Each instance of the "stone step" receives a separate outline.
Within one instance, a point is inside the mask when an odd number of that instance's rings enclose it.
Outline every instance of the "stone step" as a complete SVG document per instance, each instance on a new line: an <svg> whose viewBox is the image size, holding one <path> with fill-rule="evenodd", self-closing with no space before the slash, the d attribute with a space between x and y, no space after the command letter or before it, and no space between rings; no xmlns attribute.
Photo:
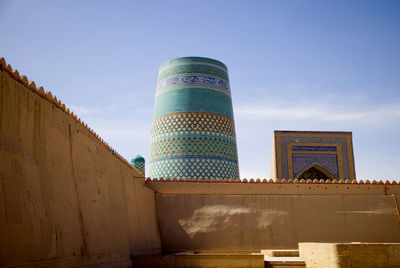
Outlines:
<svg viewBox="0 0 400 268"><path fill-rule="evenodd" d="M305 263L301 258L297 257L273 257L265 256L264 259L264 267L269 268L302 268L307 267Z"/></svg>
<svg viewBox="0 0 400 268"><path fill-rule="evenodd" d="M274 257L299 257L299 250L293 249L282 249L276 250L261 250L261 253L267 256Z"/></svg>

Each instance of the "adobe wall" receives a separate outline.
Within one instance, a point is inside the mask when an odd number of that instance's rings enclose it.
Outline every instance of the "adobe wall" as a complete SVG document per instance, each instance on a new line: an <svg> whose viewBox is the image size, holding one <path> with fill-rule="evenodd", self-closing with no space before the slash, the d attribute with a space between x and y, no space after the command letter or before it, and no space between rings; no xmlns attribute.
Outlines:
<svg viewBox="0 0 400 268"><path fill-rule="evenodd" d="M400 243L300 243L299 246L300 257L305 261L308 268L316 268L325 267L336 268L357 267L361 268L396 267L400 267Z"/></svg>
<svg viewBox="0 0 400 268"><path fill-rule="evenodd" d="M289 183L191 182L160 182L155 180L146 182L156 193L156 202L163 252L176 252L197 249L247 250L297 248L298 242L400 242L400 225L397 205L399 201L400 185L394 184L373 184L343 183L326 184L322 183Z"/></svg>
<svg viewBox="0 0 400 268"><path fill-rule="evenodd" d="M252 250L279 248L296 248L298 242L400 242L400 216L398 208L400 185L387 183L355 183L300 183L210 182L169 182L149 181L145 183L142 175L66 108L61 102L14 71L0 57L0 266L21 266L60 267L79 266L126 267L130 265L129 255L156 254L161 251L160 232L163 250L167 253L195 249Z"/></svg>
<svg viewBox="0 0 400 268"><path fill-rule="evenodd" d="M97 136L50 93L46 93L22 76L5 64L4 59L0 59L0 218L0 266L35 266L46 267L95 266L109 267L113 266L126 267L130 265L129 254L148 254L160 252L160 240L155 214L154 192L145 186L143 176Z"/></svg>

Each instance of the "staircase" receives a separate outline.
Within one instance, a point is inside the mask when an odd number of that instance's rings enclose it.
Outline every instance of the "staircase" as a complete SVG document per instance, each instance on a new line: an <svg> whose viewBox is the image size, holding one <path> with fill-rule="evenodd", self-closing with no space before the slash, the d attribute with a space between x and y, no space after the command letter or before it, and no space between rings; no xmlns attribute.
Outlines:
<svg viewBox="0 0 400 268"><path fill-rule="evenodd" d="M261 250L261 253L264 254L264 267L267 268L302 268L306 267L306 265L304 261L299 257L299 251L297 250Z"/></svg>

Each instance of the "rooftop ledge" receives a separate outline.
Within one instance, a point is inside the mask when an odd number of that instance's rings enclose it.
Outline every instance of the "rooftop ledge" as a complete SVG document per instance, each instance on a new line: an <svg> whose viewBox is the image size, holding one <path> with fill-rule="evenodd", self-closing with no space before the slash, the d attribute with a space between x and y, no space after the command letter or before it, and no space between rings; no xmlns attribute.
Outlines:
<svg viewBox="0 0 400 268"><path fill-rule="evenodd" d="M146 178L146 185L158 194L179 195L253 195L335 195L400 195L400 185L396 181L390 182L362 180L357 181L355 180L337 181L299 180L290 181L282 180L251 179L235 180L208 180L168 179L156 179Z"/></svg>

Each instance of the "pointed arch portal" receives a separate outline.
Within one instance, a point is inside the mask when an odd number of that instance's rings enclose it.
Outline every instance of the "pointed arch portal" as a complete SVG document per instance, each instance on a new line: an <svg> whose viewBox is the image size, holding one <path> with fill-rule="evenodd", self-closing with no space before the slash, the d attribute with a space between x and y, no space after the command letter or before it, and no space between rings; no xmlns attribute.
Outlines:
<svg viewBox="0 0 400 268"><path fill-rule="evenodd" d="M338 180L339 178L329 170L321 165L315 162L313 162L300 170L294 179L298 179L299 180L303 179L305 180L309 179L313 180L316 179L321 180L319 179L328 180L326 179L334 180L334 179Z"/></svg>

